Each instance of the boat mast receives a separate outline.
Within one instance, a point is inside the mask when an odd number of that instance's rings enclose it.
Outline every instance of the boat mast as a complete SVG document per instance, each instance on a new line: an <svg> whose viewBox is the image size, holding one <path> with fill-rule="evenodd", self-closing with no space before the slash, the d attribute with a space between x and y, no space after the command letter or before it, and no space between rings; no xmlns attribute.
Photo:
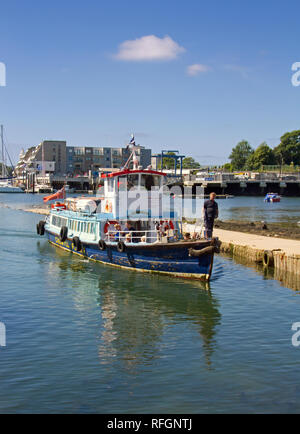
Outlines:
<svg viewBox="0 0 300 434"><path fill-rule="evenodd" d="M3 130L3 125L1 125L1 135L2 151L2 178L6 177L5 176L4 162L5 158L4 153L4 147Z"/></svg>
<svg viewBox="0 0 300 434"><path fill-rule="evenodd" d="M44 141L42 144L42 173L43 181L44 183L45 174L46 170L45 172L45 158L44 145Z"/></svg>

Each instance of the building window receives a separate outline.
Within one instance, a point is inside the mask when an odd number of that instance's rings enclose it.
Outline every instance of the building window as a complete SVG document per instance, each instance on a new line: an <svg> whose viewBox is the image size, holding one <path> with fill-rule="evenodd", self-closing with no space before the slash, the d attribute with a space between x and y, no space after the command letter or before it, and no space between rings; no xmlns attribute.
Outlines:
<svg viewBox="0 0 300 434"><path fill-rule="evenodd" d="M94 155L103 155L103 149L94 149Z"/></svg>
<svg viewBox="0 0 300 434"><path fill-rule="evenodd" d="M74 151L76 155L83 155L84 154L84 150L79 148L80 149L75 149Z"/></svg>

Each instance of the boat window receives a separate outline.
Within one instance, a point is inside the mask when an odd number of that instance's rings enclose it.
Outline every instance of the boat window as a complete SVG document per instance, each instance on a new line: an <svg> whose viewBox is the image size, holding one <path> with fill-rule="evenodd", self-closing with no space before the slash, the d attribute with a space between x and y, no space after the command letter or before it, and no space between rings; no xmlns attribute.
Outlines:
<svg viewBox="0 0 300 434"><path fill-rule="evenodd" d="M137 174L133 174L135 175L128 175L127 178L127 186L128 190L129 190L134 187L138 187L139 185L139 175Z"/></svg>
<svg viewBox="0 0 300 434"><path fill-rule="evenodd" d="M52 216L52 225L57 226L55 227L60 227L67 226L68 221L67 219L55 216Z"/></svg>
<svg viewBox="0 0 300 434"><path fill-rule="evenodd" d="M151 191L151 188L156 187L160 187L161 177L157 175L154 175L148 174L146 175L142 175L141 180L141 186L145 187L148 191Z"/></svg>
<svg viewBox="0 0 300 434"><path fill-rule="evenodd" d="M131 188L140 186L139 185L139 175L137 174L133 174L135 175L127 175L118 177L118 187L119 191L126 191L127 188L128 192Z"/></svg>
<svg viewBox="0 0 300 434"><path fill-rule="evenodd" d="M118 177L118 190L121 191L126 191L127 189L127 176L120 176L122 177Z"/></svg>

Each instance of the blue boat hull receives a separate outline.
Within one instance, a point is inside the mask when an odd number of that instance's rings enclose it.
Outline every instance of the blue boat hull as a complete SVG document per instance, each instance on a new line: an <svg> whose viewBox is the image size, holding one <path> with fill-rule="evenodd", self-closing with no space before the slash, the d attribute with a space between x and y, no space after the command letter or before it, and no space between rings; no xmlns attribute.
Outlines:
<svg viewBox="0 0 300 434"><path fill-rule="evenodd" d="M144 272L160 273L171 275L176 277L189 278L201 280L209 280L212 272L214 252L210 251L198 257L189 257L189 248L200 250L212 245L210 242L177 243L173 244L140 246L136 245L128 246L124 252L119 252L116 245L107 246L106 250L100 250L97 244L86 243L82 243L82 251L76 252L72 239L68 239L64 242L60 241L59 236L50 232L46 231L46 234L51 244L95 261L113 266Z"/></svg>

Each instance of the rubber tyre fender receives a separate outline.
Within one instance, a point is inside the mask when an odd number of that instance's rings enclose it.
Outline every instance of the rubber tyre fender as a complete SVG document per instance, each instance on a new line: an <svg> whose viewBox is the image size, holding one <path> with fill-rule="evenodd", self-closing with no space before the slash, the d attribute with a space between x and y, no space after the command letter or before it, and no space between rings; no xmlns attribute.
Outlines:
<svg viewBox="0 0 300 434"><path fill-rule="evenodd" d="M37 234L41 236L44 236L45 232L45 221L40 221L37 225Z"/></svg>
<svg viewBox="0 0 300 434"><path fill-rule="evenodd" d="M100 240L98 244L100 250L102 251L106 250L106 244L104 240Z"/></svg>
<svg viewBox="0 0 300 434"><path fill-rule="evenodd" d="M273 253L274 252L270 251L265 250L263 256L263 265L266 267L273 267L274 265L274 258Z"/></svg>
<svg viewBox="0 0 300 434"><path fill-rule="evenodd" d="M61 229L59 238L61 242L65 242L67 240L68 232L68 228L65 226L64 225Z"/></svg>
<svg viewBox="0 0 300 434"><path fill-rule="evenodd" d="M126 249L125 243L123 241L119 241L117 245L117 248L118 252L123 253Z"/></svg>
<svg viewBox="0 0 300 434"><path fill-rule="evenodd" d="M80 252L82 249L82 245L81 241L79 237L74 237L72 241L76 252Z"/></svg>

